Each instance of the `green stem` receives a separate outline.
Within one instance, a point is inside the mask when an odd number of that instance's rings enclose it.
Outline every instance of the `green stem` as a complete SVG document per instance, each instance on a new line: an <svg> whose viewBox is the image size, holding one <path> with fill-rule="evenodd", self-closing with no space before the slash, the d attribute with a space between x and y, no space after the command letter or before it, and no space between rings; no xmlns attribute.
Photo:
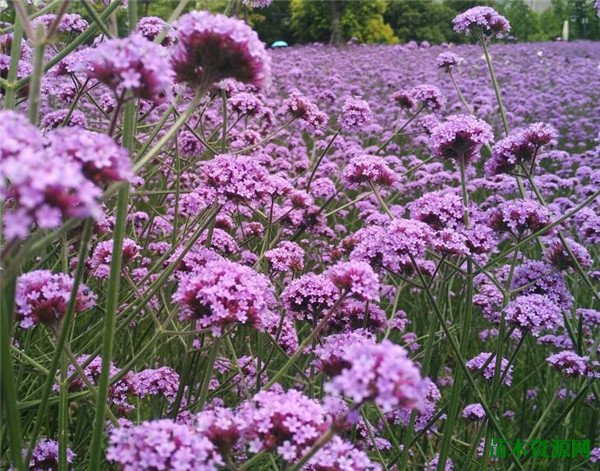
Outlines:
<svg viewBox="0 0 600 471"><path fill-rule="evenodd" d="M490 75L492 82L493 87L497 101L502 122L505 135L508 136L509 134L509 128L505 110L503 104L499 87L496 77L490 54L488 49L487 42L486 38L479 38L484 50L484 54Z"/></svg>
<svg viewBox="0 0 600 471"><path fill-rule="evenodd" d="M39 27L35 32L33 67L29 88L28 103L28 118L31 123L36 126L39 124L39 114L40 92L41 80L43 73L43 64L45 45L44 35L42 27Z"/></svg>
<svg viewBox="0 0 600 471"><path fill-rule="evenodd" d="M341 130L337 130L333 135L326 147L322 152L319 157L309 177L306 188L306 192L308 193L310 189L311 184L318 169L323 159L331 147L333 143L339 134Z"/></svg>
<svg viewBox="0 0 600 471"><path fill-rule="evenodd" d="M124 239L129 196L129 186L127 185L119 190L117 205L117 213L115 227L106 309L103 331L102 365L98 383L98 393L94 425L90 449L89 469L100 469L103 434L105 425L106 403L108 394L110 365L112 357L116 317L116 312L118 308L122 261L123 255L123 239Z"/></svg>
<svg viewBox="0 0 600 471"><path fill-rule="evenodd" d="M16 105L16 91L14 84L17 78L19 61L20 61L20 51L23 35L23 27L19 15L15 16L14 30L10 54L11 56L11 60L7 77L8 85L5 92L4 105L5 109L14 109Z"/></svg>
<svg viewBox="0 0 600 471"><path fill-rule="evenodd" d="M12 321L14 314L14 305L16 282L16 277L9 280L3 280L2 293L0 320L1 324L0 335L0 352L2 404L9 432L9 446L11 458L15 471L20 471L24 470L21 451L21 425L20 418L17 406L17 389L15 383L15 378L12 358L10 354L10 349L12 342Z"/></svg>
<svg viewBox="0 0 600 471"><path fill-rule="evenodd" d="M213 338L213 342L210 349L209 354L205 368L205 372L200 392L198 399L198 410L202 411L207 399L210 383L213 373L215 363L218 351L220 346L221 340L220 338Z"/></svg>
<svg viewBox="0 0 600 471"><path fill-rule="evenodd" d="M48 401L52 386L55 380L55 376L67 338L69 334L71 325L74 317L77 294L86 266L85 262L93 227L93 220L87 220L84 225L82 234L77 266L74 277L73 285L67 310L61 324L61 329L56 343L56 347L42 391L42 395L39 404L33 430L30 439L26 462L30 460L32 451L38 438L47 408Z"/></svg>

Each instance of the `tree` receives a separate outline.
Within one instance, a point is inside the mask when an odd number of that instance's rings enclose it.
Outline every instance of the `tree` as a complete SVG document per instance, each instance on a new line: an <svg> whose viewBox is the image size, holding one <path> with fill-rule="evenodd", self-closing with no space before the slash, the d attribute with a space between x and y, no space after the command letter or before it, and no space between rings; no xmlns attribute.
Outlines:
<svg viewBox="0 0 600 471"><path fill-rule="evenodd" d="M396 36L398 36L403 43L411 40L422 41L427 41L431 43L441 43L449 40L452 35L452 20L456 13L453 9L444 4L435 2L432 0L392 0L386 10L384 18L392 27Z"/></svg>
<svg viewBox="0 0 600 471"><path fill-rule="evenodd" d="M527 41L538 37L541 29L540 24L539 15L535 12L526 4L524 0L506 0L498 9L509 21L511 25L511 35L522 41Z"/></svg>
<svg viewBox="0 0 600 471"><path fill-rule="evenodd" d="M291 22L295 37L300 42L309 42L313 41L339 43L354 38L361 42L377 42L394 43L398 41L389 25L385 24L384 15L388 2L384 0L357 1L339 0L326 1L322 0L291 0Z"/></svg>

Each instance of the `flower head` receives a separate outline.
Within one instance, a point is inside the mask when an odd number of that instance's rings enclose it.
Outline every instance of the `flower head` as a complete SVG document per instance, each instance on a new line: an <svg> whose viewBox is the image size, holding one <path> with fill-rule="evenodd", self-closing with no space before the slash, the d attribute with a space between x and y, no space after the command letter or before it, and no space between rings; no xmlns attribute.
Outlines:
<svg viewBox="0 0 600 471"><path fill-rule="evenodd" d="M41 438L36 444L32 452L31 458L28 469L31 471L44 471L59 470L59 445L57 441L45 438ZM71 466L76 455L70 448L67 448L66 455L67 464ZM23 450L23 454L27 455L27 450ZM71 469L68 465L66 469Z"/></svg>
<svg viewBox="0 0 600 471"><path fill-rule="evenodd" d="M325 275L317 275L313 273L308 273L290 283L283 291L281 297L286 307L299 319L303 319L308 315L310 319L316 319L316 315L320 312L333 306L335 302L339 297L339 291L333 282Z"/></svg>
<svg viewBox="0 0 600 471"><path fill-rule="evenodd" d="M342 357L350 366L345 368L325 385L325 389L328 393L346 396L358 404L371 400L385 412L401 407L420 409L423 399L423 382L418 368L408 357L405 349L386 340L379 344L358 343L350 346L344 350Z"/></svg>
<svg viewBox="0 0 600 471"><path fill-rule="evenodd" d="M142 471L156 469L175 469L183 471L215 471L223 464L223 460L210 440L187 425L176 423L169 419L143 422L139 425L128 428L115 428L111 432L107 454L107 460L119 463L124 471Z"/></svg>
<svg viewBox="0 0 600 471"><path fill-rule="evenodd" d="M276 247L265 252L265 258L269 263L272 269L277 272L285 273L294 271L301 272L304 268L304 260L305 252L299 245L294 242L287 241L283 241Z"/></svg>
<svg viewBox="0 0 600 471"><path fill-rule="evenodd" d="M339 123L342 129L346 131L358 129L359 130L373 121L373 114L368 103L364 100L357 98L347 98L343 106L341 114L339 119Z"/></svg>
<svg viewBox="0 0 600 471"><path fill-rule="evenodd" d="M590 360L590 358L586 356L581 356L570 350L565 350L549 356L545 359L551 366L560 371L563 375L568 377L587 376L593 376L594 366Z"/></svg>
<svg viewBox="0 0 600 471"><path fill-rule="evenodd" d="M169 26L164 20L158 17L148 16L140 19L137 24L135 31L150 41L154 41L164 30L166 33L161 43L164 46L171 46L174 42L174 38Z"/></svg>
<svg viewBox="0 0 600 471"><path fill-rule="evenodd" d="M162 101L171 88L173 73L167 58L167 54L164 48L150 41L137 33L123 39L112 39L101 43L93 53L88 65L88 76L102 82L118 95L129 93L136 97L157 102Z"/></svg>
<svg viewBox="0 0 600 471"><path fill-rule="evenodd" d="M238 19L203 11L189 13L181 17L175 25L176 34L178 42L173 52L172 61L177 80L194 85L207 85L229 78L261 87L270 81L270 57L255 32L244 22Z"/></svg>
<svg viewBox="0 0 600 471"><path fill-rule="evenodd" d="M552 303L548 297L538 294L520 295L506 306L505 313L507 323L516 326L526 332L531 332L534 336L538 336L543 330L553 331L563 324L561 310L556 304Z"/></svg>
<svg viewBox="0 0 600 471"><path fill-rule="evenodd" d="M456 32L468 34L474 32L476 33L480 31L485 35L501 37L510 31L510 25L507 19L491 7L483 6L478 6L469 9L455 17L453 21L454 29Z"/></svg>
<svg viewBox="0 0 600 471"><path fill-rule="evenodd" d="M265 311L270 311L274 301L273 289L267 278L248 267L230 261L218 260L210 261L201 269L181 278L172 300L181 306L179 318L183 320L196 319L196 329L203 329L210 328L214 335L220 335L223 327L237 323L263 328L262 317Z"/></svg>
<svg viewBox="0 0 600 471"><path fill-rule="evenodd" d="M482 146L494 140L491 126L481 120L470 115L452 115L433 129L429 142L429 148L433 155L440 158L456 160L460 162L469 163L476 159Z"/></svg>
<svg viewBox="0 0 600 471"><path fill-rule="evenodd" d="M483 352L466 362L467 368L471 371L482 375L484 379L491 381L495 375L496 358L495 354L487 352ZM508 359L502 358L500 367L502 376L504 377L503 384L509 386L512 382L512 376L513 368L512 364L508 369Z"/></svg>
<svg viewBox="0 0 600 471"><path fill-rule="evenodd" d="M343 171L343 180L349 187L354 188L368 182L381 186L392 186L396 184L399 179L397 175L388 165L384 158L374 155L364 154L352 158Z"/></svg>
<svg viewBox="0 0 600 471"><path fill-rule="evenodd" d="M374 301L378 299L379 295L379 281L377 276L369 264L365 262L357 261L351 261L347 262L340 262L329 269L326 274L336 287L342 292L344 292L361 301Z"/></svg>
<svg viewBox="0 0 600 471"><path fill-rule="evenodd" d="M58 323L66 313L71 295L74 279L68 275L63 273L54 274L47 270L37 270L22 274L17 280L15 301L17 318L21 328L29 328L38 323L49 325ZM82 313L95 305L96 295L86 286L80 283L75 300L75 313Z"/></svg>
<svg viewBox="0 0 600 471"><path fill-rule="evenodd" d="M461 64L465 60L457 55L451 52L444 52L439 54L436 60L436 65L441 69L445 70L446 72L450 72L453 68Z"/></svg>

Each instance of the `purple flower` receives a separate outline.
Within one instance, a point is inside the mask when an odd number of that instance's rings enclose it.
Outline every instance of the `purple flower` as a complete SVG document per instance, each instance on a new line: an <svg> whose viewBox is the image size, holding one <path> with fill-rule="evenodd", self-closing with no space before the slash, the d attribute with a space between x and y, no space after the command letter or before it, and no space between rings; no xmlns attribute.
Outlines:
<svg viewBox="0 0 600 471"><path fill-rule="evenodd" d="M358 98L347 98L343 106L339 120L340 127L345 131L360 130L373 121L373 114L367 102Z"/></svg>
<svg viewBox="0 0 600 471"><path fill-rule="evenodd" d="M293 92L283 103L284 108L295 118L300 119L304 121L314 128L318 128L326 124L328 120L328 118L326 114L320 111L316 104L315 104L308 98L298 92Z"/></svg>
<svg viewBox="0 0 600 471"><path fill-rule="evenodd" d="M464 217L464 208L462 198L455 193L442 190L427 193L415 200L410 205L410 213L412 218L427 224L434 229L439 230L447 228L456 228L463 223Z"/></svg>
<svg viewBox="0 0 600 471"><path fill-rule="evenodd" d="M560 239L556 238L550 240L545 254L547 259L552 265L561 270L565 270L569 268L575 268L576 264L570 254L565 247ZM570 251L581 267L588 268L592 266L592 259L587 249L584 246L567 237L564 239Z"/></svg>
<svg viewBox="0 0 600 471"><path fill-rule="evenodd" d="M375 344L375 340L373 336L361 330L356 330L328 336L322 343L314 348L315 359L314 363L317 368L328 376L334 376L340 374L343 369L351 367L351 363L346 359L345 350L355 344Z"/></svg>
<svg viewBox="0 0 600 471"><path fill-rule="evenodd" d="M455 32L468 34L472 32L476 34L480 33L487 36L494 36L501 37L510 31L510 25L507 19L491 7L483 6L478 6L469 9L455 17L453 23Z"/></svg>
<svg viewBox="0 0 600 471"><path fill-rule="evenodd" d="M270 57L257 34L244 21L219 14L213 14L204 11L200 12L192 12L182 16L175 25L178 42L173 53L172 62L176 75L177 81L186 82L194 86L207 86L224 79L230 78L260 87L268 84L270 77Z"/></svg>
<svg viewBox="0 0 600 471"><path fill-rule="evenodd" d="M107 279L110 274L110 266L113 254L113 249L114 239L101 242L96 246L88 262L88 266L92 277L100 279ZM123 239L122 254L122 265L123 269L129 269L128 265L136 259L140 257L141 247L133 240L129 238Z"/></svg>
<svg viewBox="0 0 600 471"><path fill-rule="evenodd" d="M214 407L216 408L204 410L195 416L195 430L210 440L220 453L224 456L228 455L240 439L242 432L241 428L242 424L239 418L232 410L222 407Z"/></svg>
<svg viewBox="0 0 600 471"><path fill-rule="evenodd" d="M41 127L45 129L54 129L62 126L66 118L70 112L69 108L48 113L41 118ZM65 125L71 127L78 127L85 128L87 125L87 120L84 114L78 110L74 110Z"/></svg>
<svg viewBox="0 0 600 471"><path fill-rule="evenodd" d="M18 276L15 299L16 316L21 328L29 328L39 323L50 325L56 325L66 313L70 298L74 280L69 275L62 273L54 274L48 270L37 270ZM76 296L74 309L76 314L83 312L94 306L96 301L96 295L90 291L86 285L80 283Z"/></svg>
<svg viewBox="0 0 600 471"><path fill-rule="evenodd" d="M89 25L87 21L78 14L71 14L67 13L62 15L58 24L56 31L63 33L81 33L86 30ZM47 29L56 19L58 15L52 14L47 14L36 17L31 23L32 28L34 29L43 24Z"/></svg>
<svg viewBox="0 0 600 471"><path fill-rule="evenodd" d="M228 104L234 112L242 116L254 116L260 113L264 110L264 106L262 100L255 94L245 92L235 93L229 100Z"/></svg>
<svg viewBox="0 0 600 471"><path fill-rule="evenodd" d="M486 174L492 176L504 173L512 173L516 171L518 166L524 166L527 172L534 161L541 147L555 141L558 135L557 131L550 125L543 123L535 123L525 129L515 132L500 140L493 146L492 155L485 165Z"/></svg>
<svg viewBox="0 0 600 471"><path fill-rule="evenodd" d="M85 178L78 163L62 159L50 152L38 151L38 143L30 147L25 147L16 155L3 159L0 168L0 196L6 198L4 217L4 235L8 240L28 237L32 223L43 229L53 229L59 227L66 218L100 218L101 213L98 201L101 195L101 190ZM9 153L13 150L9 147Z"/></svg>
<svg viewBox="0 0 600 471"><path fill-rule="evenodd" d="M269 263L272 270L282 273L297 272L303 271L304 267L304 261L305 251L296 243L288 241L283 241L274 248L265 252L265 258Z"/></svg>
<svg viewBox="0 0 600 471"><path fill-rule="evenodd" d="M304 319L307 315L310 320L318 320L317 314L332 307L340 295L338 289L328 276L324 275L317 275L313 273L308 273L290 283L282 292L281 298L285 305L293 314L298 319Z"/></svg>
<svg viewBox="0 0 600 471"><path fill-rule="evenodd" d="M380 465L371 461L365 452L356 448L350 443L335 435L335 437L313 456L302 469L308 471L335 471L339 470L366 471L381 471Z"/></svg>
<svg viewBox="0 0 600 471"><path fill-rule="evenodd" d="M0 134L2 138L0 141L0 164L3 165L6 160L12 157L16 157L26 148L35 151L43 149L43 137L37 128L28 121L25 116L13 111L8 110L0 111Z"/></svg>
<svg viewBox="0 0 600 471"><path fill-rule="evenodd" d="M404 109L409 110L415 108L416 104L414 97L411 90L402 89L395 92L391 95L391 100L399 106Z"/></svg>
<svg viewBox="0 0 600 471"><path fill-rule="evenodd" d="M162 46L171 46L174 42L174 38L169 26L164 20L158 17L148 16L140 19L137 24L135 31L149 41L154 41L165 29L167 33L166 33L161 43Z"/></svg>
<svg viewBox="0 0 600 471"><path fill-rule="evenodd" d="M492 128L488 124L481 120L470 115L453 115L448 117L446 121L442 122L432 130L429 142L429 148L433 155L439 158L456 160L460 163L469 163L476 159L482 146L489 143L493 140Z"/></svg>
<svg viewBox="0 0 600 471"><path fill-rule="evenodd" d="M248 267L226 260L215 260L207 263L202 269L181 278L172 300L181 306L179 320L196 320L196 326L198 330L210 328L213 334L217 336L221 335L222 328L237 323L259 328L263 328L262 317L271 310L274 300L273 288L267 278Z"/></svg>
<svg viewBox="0 0 600 471"><path fill-rule="evenodd" d="M585 326L592 328L600 327L600 311L592 309L581 308L576 310L577 315L581 317Z"/></svg>
<svg viewBox="0 0 600 471"><path fill-rule="evenodd" d="M160 103L171 90L173 73L168 61L167 54L163 47L148 40L137 33L123 39L113 39L100 43L92 55L88 65L88 76L105 84L117 95L130 94L136 97Z"/></svg>
<svg viewBox="0 0 600 471"><path fill-rule="evenodd" d="M108 135L85 130L78 128L67 128L54 131L46 136L47 144L55 155L61 159L72 160L81 164L84 176L96 184L102 186L107 185L113 182L129 180L133 177L132 166L128 151L119 145Z"/></svg>
<svg viewBox="0 0 600 471"><path fill-rule="evenodd" d="M547 330L552 331L563 325L563 319L561 313L561 309L547 297L539 294L520 295L509 303L505 310L505 317L508 324L516 326L524 332L531 332L535 337L539 336L542 331Z"/></svg>
<svg viewBox="0 0 600 471"><path fill-rule="evenodd" d="M508 232L517 237L522 237L528 230L532 233L536 232L552 222L549 211L537 202L532 200L528 200L516 199L502 202L500 205L490 210L488 214L490 227L499 232Z"/></svg>
<svg viewBox="0 0 600 471"><path fill-rule="evenodd" d="M461 64L465 60L452 52L444 52L440 53L436 59L436 65L441 69L445 70L446 72L450 72L453 68Z"/></svg>
<svg viewBox="0 0 600 471"><path fill-rule="evenodd" d="M440 111L446 101L444 96L438 88L434 86L425 84L414 87L410 92L413 100L419 105L428 109L433 112Z"/></svg>
<svg viewBox="0 0 600 471"><path fill-rule="evenodd" d="M201 155L205 151L205 147L201 142L192 132L184 130L184 131L179 132L178 137L177 143L180 156L189 158L190 157L196 157Z"/></svg>
<svg viewBox="0 0 600 471"><path fill-rule="evenodd" d="M309 398L294 389L284 392L280 392L273 390L259 392L250 400L245 401L239 408L236 415L243 429L243 437L249 444L249 450L254 453L262 451L276 452L281 455L284 460L289 462L300 458L306 449L310 448L321 435L329 426L329 419L323 406L313 399Z"/></svg>
<svg viewBox="0 0 600 471"><path fill-rule="evenodd" d="M357 188L363 183L369 182L381 186L393 186L397 183L399 179L395 172L391 170L384 158L375 155L363 154L352 158L344 170L342 178L347 185L351 188Z"/></svg>
<svg viewBox="0 0 600 471"><path fill-rule="evenodd" d="M473 358L467 361L466 365L469 370L476 373L477 375L482 374L483 378L489 381L493 379L495 373L496 359L496 355L488 352L482 352ZM505 385L510 386L512 382L512 378L513 366L511 365L507 372L508 360L502 357L501 364L501 370L500 377L504 376L503 383ZM487 367L483 368L486 363Z"/></svg>
<svg viewBox="0 0 600 471"><path fill-rule="evenodd" d="M201 179L207 189L213 192L218 200L222 203L229 201L255 203L265 198L271 188L269 174L263 166L251 157L228 154L221 154L206 162L201 167Z"/></svg>
<svg viewBox="0 0 600 471"><path fill-rule="evenodd" d="M215 471L224 463L222 458L210 440L187 425L176 423L169 419L143 422L139 425L128 428L116 428L110 433L109 445L106 456L109 461L117 462L124 471L149 471L159 469L175 469L183 471Z"/></svg>
<svg viewBox="0 0 600 471"><path fill-rule="evenodd" d="M436 454L434 458L429 461L425 466L423 471L437 471L438 467L439 459L439 454ZM454 466L452 460L449 458L447 458L444 468L444 471L452 471L454 470Z"/></svg>
<svg viewBox="0 0 600 471"><path fill-rule="evenodd" d="M135 373L131 373L127 375L127 382L132 394L141 398L148 396L164 396L170 402L175 399L179 386L179 376L176 371L166 366L155 369L148 369Z"/></svg>
<svg viewBox="0 0 600 471"><path fill-rule="evenodd" d="M32 454L28 469L31 471L50 471L59 469L59 445L57 441L45 438L41 438L36 444L32 452ZM76 455L70 448L67 448L66 455L67 462L68 464L67 469L72 469L71 466ZM24 448L23 453L24 457L28 452Z"/></svg>
<svg viewBox="0 0 600 471"><path fill-rule="evenodd" d="M340 262L327 270L326 274L333 283L340 291L349 295L361 301L376 301L379 297L379 279L369 264L359 261L350 261L348 262Z"/></svg>
<svg viewBox="0 0 600 471"><path fill-rule="evenodd" d="M475 404L470 404L465 407L462 412L462 417L469 420L474 421L480 421L485 418L486 414L482 406L478 403L473 403Z"/></svg>
<svg viewBox="0 0 600 471"><path fill-rule="evenodd" d="M416 365L408 358L407 351L385 339L382 343L374 345L366 344L355 344L344 350L342 358L352 365L342 370L340 374L332 378L325 386L325 391L331 394L347 396L357 404L361 404L366 401L372 401L380 407L385 412L389 412L399 407L419 409L423 402L423 390L424 382Z"/></svg>
<svg viewBox="0 0 600 471"><path fill-rule="evenodd" d="M427 427L426 433L429 434L437 432L437 425L435 422L431 423L437 411L437 404L442 398L438 386L427 378L423 382L422 391L423 401L420 409L416 411L414 422L415 430L419 431L423 430ZM408 427L410 423L413 412L413 408L409 407L402 407L391 412L391 416L393 423L402 425L404 427ZM438 420L445 420L445 414L442 414Z"/></svg>
<svg viewBox="0 0 600 471"><path fill-rule="evenodd" d="M563 375L568 377L587 376L593 377L598 375L594 373L594 366L589 357L585 356L579 356L574 351L565 350L555 354L551 355L545 359L551 366L560 371Z"/></svg>

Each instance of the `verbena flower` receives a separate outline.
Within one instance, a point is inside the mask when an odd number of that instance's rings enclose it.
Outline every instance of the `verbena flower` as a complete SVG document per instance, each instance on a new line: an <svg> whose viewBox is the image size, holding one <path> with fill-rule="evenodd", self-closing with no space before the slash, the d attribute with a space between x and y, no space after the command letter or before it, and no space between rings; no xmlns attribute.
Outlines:
<svg viewBox="0 0 600 471"><path fill-rule="evenodd" d="M139 372L129 373L126 380L132 394L138 397L143 398L149 396L156 396L165 397L170 403L175 399L179 386L179 376L177 372L169 367L164 366L156 369L146 369Z"/></svg>
<svg viewBox="0 0 600 471"><path fill-rule="evenodd" d="M181 306L179 316L180 320L195 320L197 330L210 328L214 335L219 336L224 327L237 323L259 328L263 327L262 318L272 307L274 300L273 288L267 278L248 267L226 260L215 260L207 263L202 269L181 278L172 300Z"/></svg>
<svg viewBox="0 0 600 471"><path fill-rule="evenodd" d="M444 106L446 99L438 87L427 84L415 86L410 92L412 98L418 105L426 108L433 112L437 112Z"/></svg>
<svg viewBox="0 0 600 471"><path fill-rule="evenodd" d="M50 325L56 325L66 314L74 281L72 277L63 273L54 274L48 270L37 270L20 275L17 280L15 303L16 314L21 328L29 328L39 323ZM97 298L86 285L80 283L76 296L74 308L74 313L81 313L94 306Z"/></svg>
<svg viewBox="0 0 600 471"><path fill-rule="evenodd" d="M270 79L270 57L257 34L244 21L219 14L213 14L203 11L184 14L175 25L177 44L173 52L172 61L177 80L194 86L211 84L227 78L232 78L244 83L260 86L267 85Z"/></svg>
<svg viewBox="0 0 600 471"><path fill-rule="evenodd" d="M563 322L560 308L552 302L548 297L538 294L520 295L509 303L505 310L505 317L508 324L516 326L524 332L530 332L535 336L539 336L541 332L545 330L552 331L561 326Z"/></svg>
<svg viewBox="0 0 600 471"><path fill-rule="evenodd" d="M571 254L572 254L582 268L588 268L592 266L592 258L586 248L572 239L567 237L563 238L571 253L567 250L560 239L554 238L549 241L545 254L548 261L554 266L561 270L565 270L569 268L576 268L576 265Z"/></svg>
<svg viewBox="0 0 600 471"><path fill-rule="evenodd" d="M356 330L328 336L320 345L315 347L313 352L316 357L314 363L317 368L328 376L334 376L340 374L344 368L348 368L352 366L351 362L346 358L345 350L355 344L375 344L375 340L373 336L362 330Z"/></svg>
<svg viewBox="0 0 600 471"><path fill-rule="evenodd" d="M385 413L400 407L419 409L423 402L423 382L418 367L408 358L406 350L398 346L385 339L382 343L374 345L364 344L355 344L344 350L343 358L351 365L335 376L325 385L325 390L330 394L346 396L357 404L361 404L367 401L372 401L380 407Z"/></svg>
<svg viewBox="0 0 600 471"><path fill-rule="evenodd" d="M139 425L128 428L115 428L111 432L106 456L108 460L119 464L124 471L147 471L159 469L175 469L183 471L209 471L216 470L225 463L209 439L194 431L192 427L182 424L178 424L169 419L143 422Z"/></svg>
<svg viewBox="0 0 600 471"><path fill-rule="evenodd" d="M430 379L424 379L422 389L423 401L421 407L416 411L411 407L402 407L392 411L389 415L392 423L407 427L410 425L413 414L415 412L414 425L415 430L422 431L427 427L426 435L437 432L437 421L432 423L434 417L438 410L437 404L442 398L439 388ZM446 416L443 413L438 420L444 420Z"/></svg>
<svg viewBox="0 0 600 471"><path fill-rule="evenodd" d="M205 437L209 439L222 456L227 456L238 443L243 433L242 424L238 416L230 409L223 407L216 407L202 411L194 417L195 421L195 430Z"/></svg>
<svg viewBox="0 0 600 471"><path fill-rule="evenodd" d="M518 166L524 166L528 172L541 147L552 143L557 139L558 133L551 125L539 122L533 124L527 128L512 133L508 136L500 140L493 146L491 158L486 162L485 167L486 174L492 176L504 173L512 173L518 171L523 171Z"/></svg>
<svg viewBox="0 0 600 471"><path fill-rule="evenodd" d="M516 237L522 237L528 232L532 233L536 232L551 223L551 217L549 211L544 207L535 201L531 200L516 199L503 202L489 211L489 225L495 230L499 232L508 232Z"/></svg>
<svg viewBox="0 0 600 471"><path fill-rule="evenodd" d="M462 417L469 420L474 421L480 421L485 418L486 414L482 406L478 403L473 403L475 404L470 404L465 407L462 412Z"/></svg>
<svg viewBox="0 0 600 471"><path fill-rule="evenodd" d="M354 98L347 98L342 108L339 120L340 127L345 131L360 130L373 121L373 114L369 105L366 101L359 98Z"/></svg>
<svg viewBox="0 0 600 471"><path fill-rule="evenodd" d="M110 275L110 267L113 255L113 251L114 239L101 242L95 247L91 257L88 261L88 266L92 277L100 279L107 279ZM141 247L133 239L125 238L122 244L122 265L123 269L129 269L128 264L141 256Z"/></svg>
<svg viewBox="0 0 600 471"><path fill-rule="evenodd" d="M319 109L315 103L305 96L297 92L293 92L283 103L284 108L294 117L304 121L313 127L317 128L326 124L328 120L327 115L321 111Z"/></svg>
<svg viewBox="0 0 600 471"><path fill-rule="evenodd" d="M491 381L495 375L496 358L495 354L487 352L482 352L473 358L467 361L466 365L468 369L476 374L476 376L482 375L484 379ZM500 373L500 377L505 376L502 383L505 385L510 386L512 382L512 376L513 368L512 364L507 371L508 364L508 360L504 358L501 359ZM487 362L487 367L483 368L486 364Z"/></svg>
<svg viewBox="0 0 600 471"><path fill-rule="evenodd" d="M393 186L399 181L399 177L388 165L384 158L378 156L367 154L363 154L356 157L353 157L345 168L342 177L345 183L351 188L358 188L361 184L369 182L381 186Z"/></svg>
<svg viewBox="0 0 600 471"><path fill-rule="evenodd" d="M382 467L377 463L375 463L370 460L368 455L365 451L357 449L350 443L337 436L336 436L313 456L302 469L309 471L329 471L346 469L354 471L379 471Z"/></svg>
<svg viewBox="0 0 600 471"><path fill-rule="evenodd" d="M265 252L265 258L269 263L272 270L283 273L296 272L301 272L304 268L304 260L305 252L299 245L294 242L287 241L283 241L274 248Z"/></svg>
<svg viewBox="0 0 600 471"><path fill-rule="evenodd" d="M48 113L43 116L41 120L41 127L47 130L50 129L54 129L58 127L62 127L63 123L71 111L68 109L64 109ZM78 110L73 110L68 119L65 125L71 127L78 127L85 128L87 125L87 120L84 114Z"/></svg>
<svg viewBox="0 0 600 471"><path fill-rule="evenodd" d="M411 217L427 224L434 229L439 230L447 228L456 228L463 223L464 217L464 207L462 198L455 193L442 190L427 193L412 202L409 206Z"/></svg>
<svg viewBox="0 0 600 471"><path fill-rule="evenodd" d="M445 70L446 72L450 72L454 68L464 62L464 59L460 57L454 53L450 52L444 52L440 53L436 59L436 65L441 69Z"/></svg>
<svg viewBox="0 0 600 471"><path fill-rule="evenodd" d="M376 301L379 297L379 290L380 286L378 277L368 263L359 261L350 261L348 262L340 262L327 270L326 274L333 283L340 291L349 295L361 301Z"/></svg>
<svg viewBox="0 0 600 471"><path fill-rule="evenodd" d="M250 452L270 451L278 453L284 461L291 462L299 459L329 427L329 419L323 406L313 399L307 397L298 391L292 389L286 392L260 391L250 400L245 401L239 408L236 415L242 423L244 438L248 443Z"/></svg>
<svg viewBox="0 0 600 471"><path fill-rule="evenodd" d="M318 320L317 314L332 307L340 295L339 291L333 282L325 275L317 275L313 273L308 273L290 283L281 294L281 298L285 305L297 319L303 319L307 317L311 320Z"/></svg>
<svg viewBox="0 0 600 471"><path fill-rule="evenodd" d="M475 32L480 32L487 36L494 36L501 37L507 34L510 30L510 25L507 19L491 7L483 6L478 6L469 9L455 17L453 21L454 31L467 34Z"/></svg>
<svg viewBox="0 0 600 471"><path fill-rule="evenodd" d="M132 166L128 151L116 143L112 138L107 135L81 129L60 129L46 135L47 145L55 155L61 159L74 161L81 164L83 175L96 184L102 186L119 181L131 180L133 176Z"/></svg>
<svg viewBox="0 0 600 471"><path fill-rule="evenodd" d="M271 189L269 175L265 168L258 162L250 157L230 154L221 154L206 162L201 167L200 178L206 188L212 192L222 204L228 201L254 203L264 199Z"/></svg>
<svg viewBox="0 0 600 471"><path fill-rule="evenodd" d="M28 469L31 471L44 471L59 470L59 443L54 440L46 438L41 438L36 444L32 452L31 458ZM66 469L72 469L73 462L76 455L70 448L67 448L66 453L67 466ZM23 449L23 456L27 456L27 450Z"/></svg>
<svg viewBox="0 0 600 471"><path fill-rule="evenodd" d="M164 30L166 33L160 45L169 46L175 42L174 39L173 34L168 23L161 18L153 16L148 16L140 19L136 25L135 32L141 35L149 41L154 41Z"/></svg>
<svg viewBox="0 0 600 471"><path fill-rule="evenodd" d="M440 158L455 160L466 164L474 161L479 156L479 152L482 146L494 140L491 126L481 120L470 115L451 115L432 130L429 142L429 148L433 155Z"/></svg>
<svg viewBox="0 0 600 471"><path fill-rule="evenodd" d="M86 30L89 25L87 21L78 14L70 13L64 13L61 18L55 30L61 33L74 33L79 34ZM42 24L47 28L57 20L57 14L44 14L33 19L31 23L32 28L35 29Z"/></svg>
<svg viewBox="0 0 600 471"><path fill-rule="evenodd" d="M594 374L594 366L589 357L577 355L574 351L565 350L549 356L545 359L552 367L560 371L563 375L568 377L587 376L598 376L598 373Z"/></svg>
<svg viewBox="0 0 600 471"><path fill-rule="evenodd" d="M134 34L124 39L113 39L100 43L95 51L91 51L91 57L88 64L88 76L105 84L117 95L128 94L140 98L160 103L171 90L173 73L165 49L138 34Z"/></svg>

